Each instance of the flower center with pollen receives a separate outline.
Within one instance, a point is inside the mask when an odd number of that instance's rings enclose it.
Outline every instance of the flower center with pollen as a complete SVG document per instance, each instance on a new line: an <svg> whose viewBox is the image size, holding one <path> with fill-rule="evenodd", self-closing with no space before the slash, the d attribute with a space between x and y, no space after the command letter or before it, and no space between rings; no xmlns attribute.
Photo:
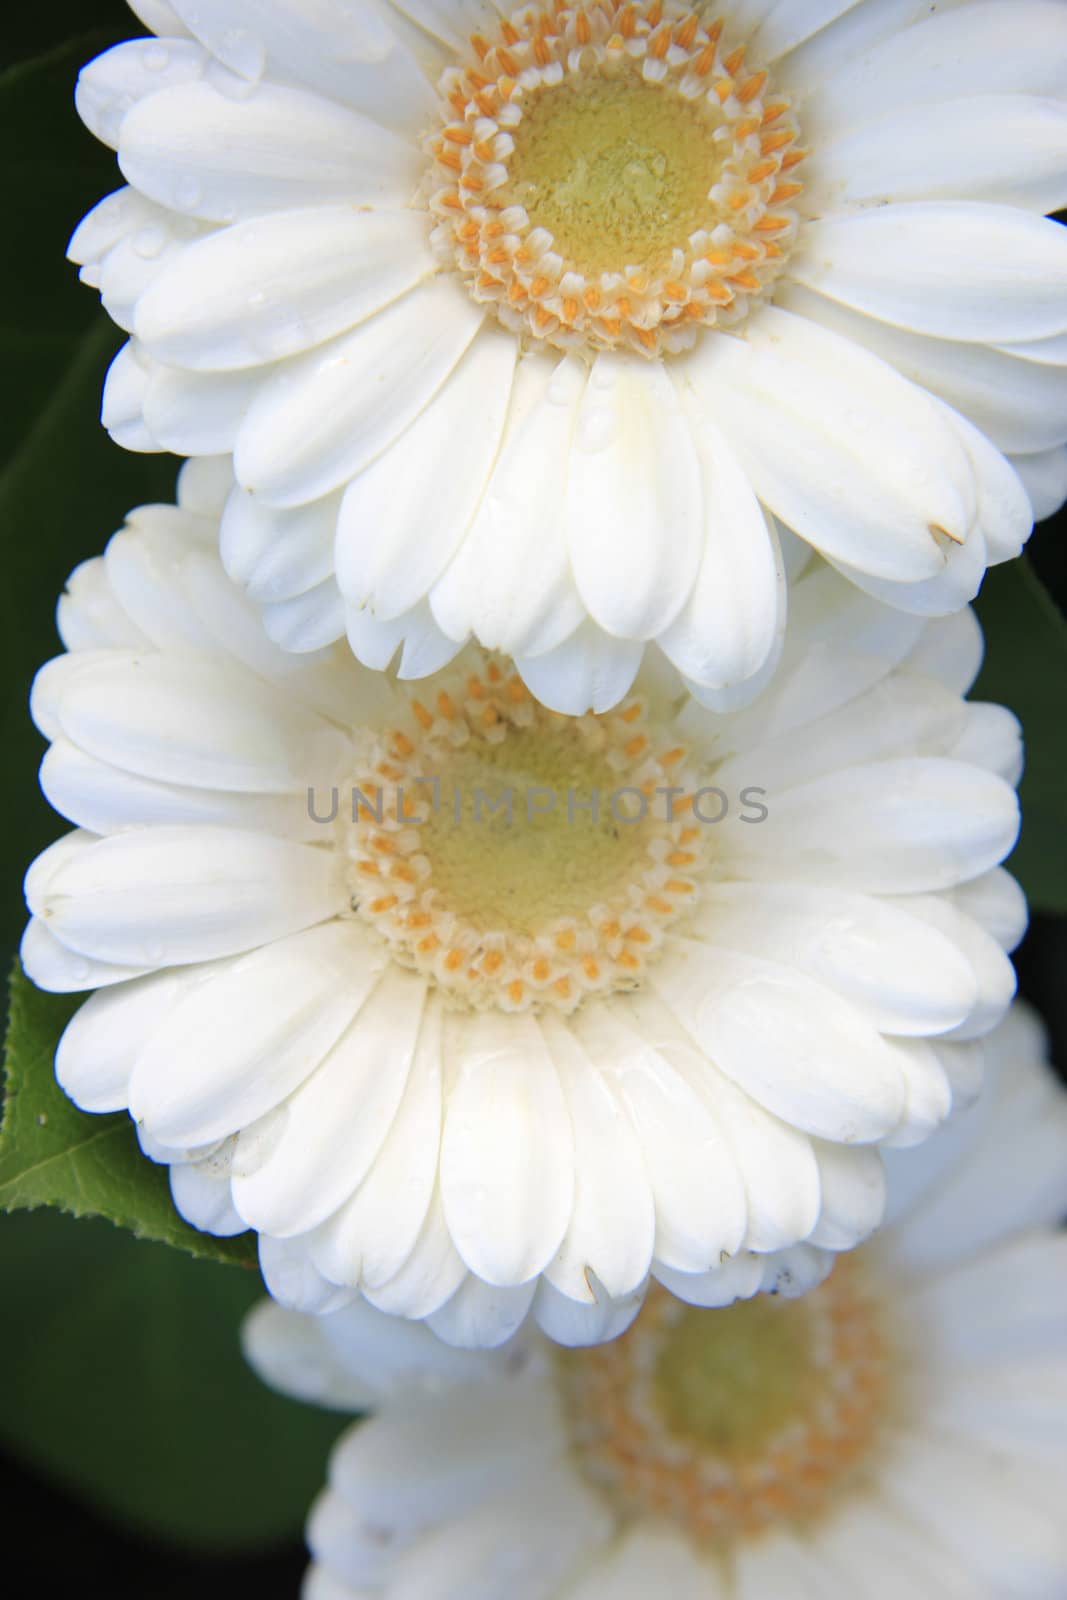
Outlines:
<svg viewBox="0 0 1067 1600"><path fill-rule="evenodd" d="M657 1290L633 1328L616 1342L594 1350L561 1352L556 1361L575 1457L583 1475L604 1491L624 1519L660 1518L680 1525L693 1542L720 1547L780 1524L817 1519L841 1495L855 1488L889 1405L889 1362L882 1310L855 1261L842 1261L823 1285L798 1301L765 1296L712 1311L696 1310Z"/></svg>
<svg viewBox="0 0 1067 1600"><path fill-rule="evenodd" d="M588 995L633 988L662 943L665 928L694 908L709 855L706 830L694 820L685 751L660 733L641 698L603 715L565 717L543 708L500 661L474 658L478 669L440 677L432 700L410 696L405 714L383 735L367 734L342 825L354 914L372 925L402 964L427 974L457 1004L517 1012L549 1006L569 1013Z"/></svg>
<svg viewBox="0 0 1067 1600"><path fill-rule="evenodd" d="M605 0L595 4L519 8L491 37L472 36L470 62L447 71L442 81L444 127L432 136L434 248L442 262L458 268L475 300L492 303L504 325L566 349L623 347L650 355L687 348L700 325L732 326L767 291L780 271L797 228L791 203L803 186L789 175L803 158L786 100L769 92L767 73L746 66L744 45L729 48L722 23L676 5Z"/></svg>

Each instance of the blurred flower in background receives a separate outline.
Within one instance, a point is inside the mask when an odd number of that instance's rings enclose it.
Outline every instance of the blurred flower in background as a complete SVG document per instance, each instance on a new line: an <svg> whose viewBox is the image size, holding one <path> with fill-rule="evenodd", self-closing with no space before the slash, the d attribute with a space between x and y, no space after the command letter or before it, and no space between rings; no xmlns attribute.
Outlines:
<svg viewBox="0 0 1067 1600"><path fill-rule="evenodd" d="M891 1223L806 1297L702 1311L657 1296L622 1338L598 1350L558 1353L530 1334L487 1356L443 1350L418 1328L404 1332L363 1306L311 1320L263 1302L245 1323L246 1352L265 1380L312 1403L372 1412L338 1444L307 1529L314 1562L304 1587L305 1600L509 1595L510 1600L638 1600L660 1590L676 1600L877 1600L943 1600L980 1593L1048 1600L1067 1589L1067 1539L1059 1493L1067 1457L1067 1236L1056 1227L1067 1205L1067 1096L1044 1064L1041 1027L1019 1006L989 1042L993 1069L987 1098L920 1150L889 1156Z"/></svg>

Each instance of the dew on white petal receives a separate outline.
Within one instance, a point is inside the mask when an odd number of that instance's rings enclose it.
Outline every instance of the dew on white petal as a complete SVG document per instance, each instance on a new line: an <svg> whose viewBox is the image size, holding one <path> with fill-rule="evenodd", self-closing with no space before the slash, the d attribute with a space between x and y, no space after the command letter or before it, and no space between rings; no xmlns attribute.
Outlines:
<svg viewBox="0 0 1067 1600"><path fill-rule="evenodd" d="M176 208L183 210L192 210L196 208L202 199L202 187L199 181L193 176L187 176L177 180L174 191Z"/></svg>
<svg viewBox="0 0 1067 1600"><path fill-rule="evenodd" d="M579 436L581 448L590 453L605 449L615 437L615 414L611 408L604 406L594 406L586 410L579 423Z"/></svg>
<svg viewBox="0 0 1067 1600"><path fill-rule="evenodd" d="M134 252L143 259L156 259L167 245L167 234L165 228L158 224L154 224L141 229L133 236L132 245Z"/></svg>
<svg viewBox="0 0 1067 1600"><path fill-rule="evenodd" d="M569 406L574 398L576 374L571 365L567 364L556 369L551 378L547 387L546 394L549 403L562 406Z"/></svg>
<svg viewBox="0 0 1067 1600"><path fill-rule="evenodd" d="M141 54L141 63L146 71L155 72L163 72L171 62L171 52L167 46L158 41L149 41L145 46Z"/></svg>

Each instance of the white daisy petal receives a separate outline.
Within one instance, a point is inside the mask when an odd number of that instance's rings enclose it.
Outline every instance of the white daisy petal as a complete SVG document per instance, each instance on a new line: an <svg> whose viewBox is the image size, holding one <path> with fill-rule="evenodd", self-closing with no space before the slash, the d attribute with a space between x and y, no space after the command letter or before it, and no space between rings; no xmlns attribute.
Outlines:
<svg viewBox="0 0 1067 1600"><path fill-rule="evenodd" d="M235 472L242 485L276 507L294 506L329 492L370 464L413 421L447 379L479 329L483 314L454 293L449 283L436 281L418 287L365 323L328 344L326 348L294 359L260 390L245 415L235 447ZM351 384L352 373L359 373L358 385Z"/></svg>
<svg viewBox="0 0 1067 1600"><path fill-rule="evenodd" d="M588 710L601 713L618 703L630 689L641 663L641 646L638 642L613 639L587 619L564 642L548 652L532 657L517 657L515 664L524 681L539 700L551 709L563 714L579 715Z"/></svg>
<svg viewBox="0 0 1067 1600"><path fill-rule="evenodd" d="M963 1562L993 1593L1009 1591L1034 1595L1054 1593L1067 1564L1067 1533L1053 1511L1055 1489L1037 1462L1013 1462L1007 1471L996 1454L977 1450L969 1443L945 1443L926 1433L920 1441L910 1442L888 1466L888 1491L908 1515L949 1548L957 1562Z"/></svg>
<svg viewBox="0 0 1067 1600"><path fill-rule="evenodd" d="M542 1026L563 1086L575 1142L575 1203L560 1250L545 1271L548 1282L569 1299L591 1305L598 1300L593 1278L614 1298L625 1296L647 1277L655 1240L655 1210L638 1139L620 1103L567 1028L549 1017Z"/></svg>
<svg viewBox="0 0 1067 1600"><path fill-rule="evenodd" d="M174 1163L170 1170L170 1189L175 1206L182 1217L194 1227L217 1237L232 1237L246 1231L248 1225L234 1207L228 1174L218 1175L195 1163Z"/></svg>
<svg viewBox="0 0 1067 1600"><path fill-rule="evenodd" d="M57 712L63 732L85 753L141 777L183 785L279 794L300 792L311 766L313 748L331 739L330 727L280 698L276 691L231 664L191 658L177 682L158 654L113 652L79 672L62 695Z"/></svg>
<svg viewBox="0 0 1067 1600"><path fill-rule="evenodd" d="M602 355L595 362L581 399L569 458L562 516L575 582L591 617L612 636L652 638L674 621L686 599L699 569L704 521L700 464L677 390L661 368L633 358ZM660 557L663 526L671 528L671 561L666 565Z"/></svg>
<svg viewBox="0 0 1067 1600"><path fill-rule="evenodd" d="M793 970L770 961L673 939L671 963L654 969L649 980L680 1023L722 1071L768 1111L804 1131L846 1144L883 1138L896 1124L903 1109L904 1088L899 1064L888 1047L860 1013L826 989Z"/></svg>
<svg viewBox="0 0 1067 1600"><path fill-rule="evenodd" d="M239 1138L234 1159L234 1203L254 1227L283 1236L304 1232L326 1219L354 1192L372 1166L388 1134L405 1089L420 1030L424 985L411 975L395 972L384 974L362 1002L352 1022L309 1078L287 1100L284 1124L258 1141L254 1129ZM373 970L371 952L345 944L345 955ZM404 1031L397 1029L397 1015L404 1017Z"/></svg>
<svg viewBox="0 0 1067 1600"><path fill-rule="evenodd" d="M809 1235L809 1242L818 1247L835 1250L849 1250L872 1233L883 1218L887 1185L880 1153L868 1147L850 1149L817 1141L814 1146L818 1164L821 1195L819 1222Z"/></svg>
<svg viewBox="0 0 1067 1600"><path fill-rule="evenodd" d="M140 778L89 755L63 738L57 738L45 755L39 775L42 791L51 805L79 827L104 835L147 823L182 824L205 822L227 827L256 826L267 832L294 838L315 839L317 829L301 803L286 795L255 796L206 788L189 789L176 784Z"/></svg>
<svg viewBox="0 0 1067 1600"><path fill-rule="evenodd" d="M580 362L568 359L554 369L548 362L528 355L518 366L500 449L478 509L447 570L431 590L431 604L438 623L452 638L461 639L474 632L487 646L521 654L541 655L558 647L581 623L584 613L568 557L562 510L564 484L558 475L540 483L536 498L529 493L546 460L565 455L587 380Z"/></svg>
<svg viewBox="0 0 1067 1600"><path fill-rule="evenodd" d="M360 958L362 941L356 931L342 923L334 923L273 943L182 987L176 1001L136 1055L130 1089L131 1112L168 1144L193 1146L225 1137L270 1111L305 1080L332 1047L373 988L380 968Z"/></svg>
<svg viewBox="0 0 1067 1600"><path fill-rule="evenodd" d="M753 51L761 61L772 61L786 54L833 23L857 4L857 0L799 0L757 0L756 6L743 5L741 9L746 22L753 9L764 12L751 43Z"/></svg>
<svg viewBox="0 0 1067 1600"><path fill-rule="evenodd" d="M972 94L957 99L895 108L869 122L852 124L820 147L805 202L817 214L833 210L904 201L951 200L961 197L1022 207L1041 213L1055 211L1067 203L1067 107L1059 100L1028 95Z"/></svg>
<svg viewBox="0 0 1067 1600"><path fill-rule="evenodd" d="M303 594L327 580L332 574L334 526L338 507L335 495L286 512L270 510L237 486L229 492L221 513L220 532L220 556L228 576L245 588L250 598L264 604Z"/></svg>
<svg viewBox="0 0 1067 1600"><path fill-rule="evenodd" d="M941 683L954 694L965 696L976 680L983 660L984 642L980 626L973 611L968 609L925 626L904 662L905 669Z"/></svg>
<svg viewBox="0 0 1067 1600"><path fill-rule="evenodd" d="M164 230L175 220L169 211L127 185L105 197L83 216L67 244L67 261L75 261L83 270L77 274L83 282L98 289L101 263L123 238L137 235L143 229L162 226ZM149 234L149 242L158 242L158 235Z"/></svg>
<svg viewBox="0 0 1067 1600"><path fill-rule="evenodd" d="M263 1382L296 1395L301 1401L332 1409L358 1411L366 1410L386 1385L371 1385L348 1372L344 1362L336 1356L330 1342L328 1319L308 1318L264 1298L250 1312L241 1327L241 1348L246 1359ZM363 1327L366 1318L376 1315L358 1301L338 1315L357 1318L356 1327ZM427 1338L424 1328L401 1325L397 1330L400 1338L411 1332Z"/></svg>
<svg viewBox="0 0 1067 1600"><path fill-rule="evenodd" d="M760 1596L779 1591L795 1594L797 1600L849 1600L855 1589L851 1574L848 1582L838 1580L831 1566L818 1548L812 1548L810 1542L784 1530L776 1530L768 1540L743 1545L738 1553L734 1567L733 1600L759 1600Z"/></svg>
<svg viewBox="0 0 1067 1600"><path fill-rule="evenodd" d="M189 246L203 236L203 226L194 220L165 214L162 224L151 223L129 232L114 245L94 268L92 274L100 291L101 303L114 322L125 331L132 333L141 299L170 265L183 259Z"/></svg>
<svg viewBox="0 0 1067 1600"><path fill-rule="evenodd" d="M870 349L915 382L936 394L976 423L998 448L1016 452L1039 452L1062 443L1067 396L1067 367L1033 362L994 347L937 339L888 324L799 286L791 286L782 300L795 313L809 316Z"/></svg>
<svg viewBox="0 0 1067 1600"><path fill-rule="evenodd" d="M1054 514L1067 500L1067 448L1060 447L1046 452L1013 456L1012 463L1027 492L1035 521L1040 521Z"/></svg>
<svg viewBox="0 0 1067 1600"><path fill-rule="evenodd" d="M1003 868L995 868L990 872L959 886L953 893L952 900L959 909L982 926L1010 955L1026 933L1028 922L1028 909L1024 893L1018 883Z"/></svg>
<svg viewBox="0 0 1067 1600"><path fill-rule="evenodd" d="M178 454L213 455L233 450L250 407L256 399L263 373L233 372L221 374L195 374L148 360L143 401L143 424L155 442L152 448L164 448Z"/></svg>
<svg viewBox="0 0 1067 1600"><path fill-rule="evenodd" d="M803 250L790 265L793 275L805 285L858 310L913 331L943 338L1001 343L1046 337L1067 331L1067 235L1056 222L1007 207L964 201L883 204L848 217L829 217L805 227Z"/></svg>
<svg viewBox="0 0 1067 1600"><path fill-rule="evenodd" d="M831 886L893 895L942 887L982 874L1001 860L1014 843L1020 825L1014 792L1001 780L945 758L916 758L882 762L821 778L779 793L765 824L760 861L745 841L737 852L748 874L763 881L773 874L786 881L818 882ZM913 803L903 804L905 793Z"/></svg>
<svg viewBox="0 0 1067 1600"><path fill-rule="evenodd" d="M441 1009L431 998L423 1010L419 1038L400 1102L369 1172L353 1195L310 1237L309 1250L318 1267L336 1282L355 1286L361 1283L371 1291L395 1280L412 1255L432 1206L438 1161L442 1108Z"/></svg>
<svg viewBox="0 0 1067 1600"><path fill-rule="evenodd" d="M446 1023L446 1051L457 1059L458 1077L450 1098L441 1144L442 1197L448 1224L459 1251L472 1270L489 1283L504 1286L524 1283L543 1270L559 1248L574 1201L574 1155L570 1122L558 1074L547 1043L535 1021L485 1013Z"/></svg>
<svg viewBox="0 0 1067 1600"><path fill-rule="evenodd" d="M783 84L798 100L808 136L869 119L898 107L944 101L961 95L1018 94L1059 97L1063 88L1059 67L1067 50L1067 19L1056 0L980 0L931 13L928 4L903 2L904 17L893 16L893 6L868 2L857 10L856 29L827 30L818 64L802 50L784 65Z"/></svg>
<svg viewBox="0 0 1067 1600"><path fill-rule="evenodd" d="M96 57L80 73L75 94L75 104L78 114L94 136L114 149L118 148L121 124L128 111L142 99L165 88L195 81L202 75L209 59L203 48L193 41L171 38L164 44L151 38L127 41Z"/></svg>
<svg viewBox="0 0 1067 1600"><path fill-rule="evenodd" d="M224 454L216 457L185 462L179 470L177 484L177 503L180 509L200 518L213 519L221 516L228 496L233 488L232 464Z"/></svg>
<svg viewBox="0 0 1067 1600"><path fill-rule="evenodd" d="M215 232L183 252L173 268L155 277L136 305L136 332L143 346L159 359L196 370L217 371L255 366L301 352L347 330L395 301L435 271L420 218L413 211L361 210L349 204L270 213Z"/></svg>
<svg viewBox="0 0 1067 1600"><path fill-rule="evenodd" d="M655 1273L656 1281L686 1304L706 1309L726 1307L741 1299L748 1299L760 1291L766 1264L775 1261L776 1257L743 1252L705 1273L683 1273L657 1263Z"/></svg>
<svg viewBox="0 0 1067 1600"><path fill-rule="evenodd" d="M149 29L162 38L183 38L191 35L168 0L131 0L129 9L142 20Z"/></svg>
<svg viewBox="0 0 1067 1600"><path fill-rule="evenodd" d="M903 1584L913 1600L986 1600L986 1593L939 1542L895 1507L860 1501L847 1519L836 1519L820 1541L827 1571L819 1576L823 1594L832 1586L832 1591L846 1596L858 1570L863 1572L864 1600L895 1600Z"/></svg>
<svg viewBox="0 0 1067 1600"><path fill-rule="evenodd" d="M144 407L148 384L148 374L138 357L132 341L128 341L121 349L109 367L102 394L101 423L115 442L132 451L141 452L157 452L162 446L148 427L144 417Z"/></svg>
<svg viewBox="0 0 1067 1600"><path fill-rule="evenodd" d="M910 915L910 902L895 903L812 886L746 883L716 884L705 897L695 929L712 943L794 965L848 997L882 1031L895 1034L926 1034L947 1031L968 1017L976 1001L975 979L966 959L942 936Z"/></svg>
<svg viewBox="0 0 1067 1600"><path fill-rule="evenodd" d="M588 1346L610 1341L621 1335L632 1323L640 1311L646 1286L644 1282L628 1295L610 1299L605 1293L591 1304L571 1298L554 1287L546 1275L539 1284L531 1313L540 1329L554 1342L569 1348Z"/></svg>
<svg viewBox="0 0 1067 1600"><path fill-rule="evenodd" d="M397 34L376 8L364 7L354 14L348 8L339 13L334 0L273 0L268 8L252 0L214 0L209 10L191 0L171 0L183 24L234 72L254 82L269 64L323 96L352 106L372 118L405 134L433 108L432 87Z"/></svg>
<svg viewBox="0 0 1067 1600"><path fill-rule="evenodd" d="M124 610L112 592L100 560L87 560L74 570L57 605L56 617L57 629L66 650L79 652L109 646L142 646L147 642L145 636ZM36 683L31 693L31 715L37 694Z"/></svg>
<svg viewBox="0 0 1067 1600"><path fill-rule="evenodd" d="M86 1111L114 1111L127 1106L131 1067L142 1045L182 990L183 975L167 970L97 990L68 1023L57 1048L55 1066L57 1081L74 1102Z"/></svg>
<svg viewBox="0 0 1067 1600"><path fill-rule="evenodd" d="M516 352L512 339L496 329L481 330L437 394L401 436L348 484L337 519L336 580L349 605L370 606L378 619L391 620L416 605L445 570L456 549L471 546L469 530L482 500L504 429ZM448 579L441 579L434 592L434 618L452 638L465 639L470 625L447 626L450 613L436 602ZM485 584L484 568L480 569L477 582Z"/></svg>
<svg viewBox="0 0 1067 1600"><path fill-rule="evenodd" d="M100 840L52 876L40 911L52 932L74 951L132 966L197 961L236 953L331 917L342 902L336 864L328 855L305 845L233 828L162 827L133 831ZM146 910L144 884L152 884L151 915Z"/></svg>
<svg viewBox="0 0 1067 1600"><path fill-rule="evenodd" d="M427 1212L412 1249L395 1275L380 1284L364 1283L363 1290L369 1303L384 1313L421 1319L431 1316L452 1297L469 1274L451 1239L438 1187L434 1192Z"/></svg>
<svg viewBox="0 0 1067 1600"><path fill-rule="evenodd" d="M127 520L127 526L112 537L105 550L103 568L109 588L128 616L155 647L211 651L216 644L194 601L178 577L184 561L175 557L180 543L183 558L190 555L191 536L196 532L198 519L188 517L169 507L144 507Z"/></svg>
<svg viewBox="0 0 1067 1600"><path fill-rule="evenodd" d="M784 575L775 537L729 444L700 406L699 397L690 389L692 434L701 466L704 513L704 547L696 579L681 611L656 642L684 677L699 684L717 688L754 679L771 654L785 623Z"/></svg>
<svg viewBox="0 0 1067 1600"><path fill-rule="evenodd" d="M415 149L358 113L302 91L264 82L238 96L201 81L162 90L135 105L121 123L118 162L127 181L151 199L180 213L224 223L271 209L339 201L351 204L405 205L418 182L420 165Z"/></svg>
<svg viewBox="0 0 1067 1600"><path fill-rule="evenodd" d="M259 1263L265 1285L271 1294L283 1305L306 1314L326 1315L347 1305L353 1297L353 1291L339 1288L317 1273L303 1252L293 1249L289 1242L266 1236L259 1236Z"/></svg>
<svg viewBox="0 0 1067 1600"><path fill-rule="evenodd" d="M673 1531L638 1527L620 1540L588 1575L578 1578L567 1600L597 1600L607 1592L616 1600L641 1600L660 1585L676 1600L726 1600L727 1592L715 1568Z"/></svg>
<svg viewBox="0 0 1067 1600"><path fill-rule="evenodd" d="M745 1245L753 1251L772 1252L808 1236L818 1220L821 1203L819 1173L812 1142L806 1135L771 1115L715 1068L710 1065L697 1079L695 1073L691 1080L721 1127L741 1177L747 1210ZM746 1276L745 1257L741 1255L713 1270L709 1277L731 1282L733 1273ZM727 1304L736 1296L732 1287L720 1303Z"/></svg>
<svg viewBox="0 0 1067 1600"><path fill-rule="evenodd" d="M721 1128L671 1059L670 1048L657 1049L654 1033L649 1040L639 1012L633 1016L622 1009L579 1012L574 1025L575 1035L630 1116L641 1147L655 1205L657 1258L682 1271L700 1271L737 1249L744 1236L746 1213L744 1193L735 1159Z"/></svg>
<svg viewBox="0 0 1067 1600"><path fill-rule="evenodd" d="M769 307L753 320L745 338L704 342L686 362L686 371L741 460L762 500L786 523L829 556L896 582L933 577L945 560L932 531L938 528L962 542L973 522L973 487L966 457L926 398L883 364L826 329ZM817 475L809 469L815 459L823 463Z"/></svg>
<svg viewBox="0 0 1067 1600"><path fill-rule="evenodd" d="M512 1338L525 1319L537 1287L536 1277L525 1284L503 1288L493 1287L473 1276L469 1276L450 1299L427 1319L427 1325L445 1343L459 1348L496 1349Z"/></svg>
<svg viewBox="0 0 1067 1600"><path fill-rule="evenodd" d="M562 1576L579 1563L588 1548L597 1544L609 1517L588 1489L562 1475L539 1479L473 1510L461 1522L445 1523L398 1558L395 1583L422 1600L459 1600L462 1596L490 1595L495 1574L505 1571L511 1600L550 1600ZM553 1537L547 1547L537 1535L543 1526L553 1527Z"/></svg>
<svg viewBox="0 0 1067 1600"><path fill-rule="evenodd" d="M23 969L34 984L48 992L77 993L89 989L123 983L144 973L145 968L90 959L61 943L38 917L32 917L25 930L19 948L19 956Z"/></svg>
<svg viewBox="0 0 1067 1600"><path fill-rule="evenodd" d="M263 612L263 627L269 638L284 650L301 654L321 651L345 634L345 607L332 576L328 580L303 594L265 606Z"/></svg>

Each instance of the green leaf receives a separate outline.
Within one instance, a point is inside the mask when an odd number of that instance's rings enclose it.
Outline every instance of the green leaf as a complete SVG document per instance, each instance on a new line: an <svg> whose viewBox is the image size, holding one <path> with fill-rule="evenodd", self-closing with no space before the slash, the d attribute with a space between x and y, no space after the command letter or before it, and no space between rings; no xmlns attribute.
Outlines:
<svg viewBox="0 0 1067 1600"><path fill-rule="evenodd" d="M179 1217L171 1201L165 1169L144 1158L126 1114L90 1115L76 1109L54 1081L53 1060L58 1037L84 996L52 996L36 990L18 969L12 979L0 1148L0 1211L36 1214L0 1217L0 1273L6 1305L20 1312L0 1319L0 1357L6 1380L0 1439L37 1467L121 1521L186 1545L231 1550L291 1540L324 1474L326 1455L340 1421L272 1394L244 1366L237 1341L241 1318L262 1291L256 1273L220 1271L220 1263L255 1264L253 1235L225 1241L194 1231ZM50 1206L79 1218L105 1218L118 1227L79 1223L37 1209ZM137 1239L162 1241L179 1249L146 1249Z"/></svg>
<svg viewBox="0 0 1067 1600"><path fill-rule="evenodd" d="M1064 714L1064 686L1067 681L1067 624L1026 558L994 568L986 577L977 607L986 637L986 657L973 696L1009 706L1022 720L1026 749L1026 770L1020 787L1023 821L1020 842L1007 865L1021 882L1035 911L1067 913L1067 719Z"/></svg>
<svg viewBox="0 0 1067 1600"><path fill-rule="evenodd" d="M100 1216L144 1239L160 1241L209 1260L254 1267L256 1259L254 1236L249 1233L228 1240L195 1231L178 1214L171 1199L166 1169L142 1155L130 1118L124 1113L100 1115L79 1111L60 1089L54 1077L53 1062L60 1034L84 996L54 996L38 991L18 969L12 974L10 1012L5 1054L4 1113L0 1133L0 1209L7 1212L50 1206L79 1217Z"/></svg>
<svg viewBox="0 0 1067 1600"><path fill-rule="evenodd" d="M261 1385L240 1356L238 1333L241 1319L261 1291L253 1273L231 1272L173 1251L150 1248L99 1222L73 1222L55 1212L0 1217L0 1270L7 1313L0 1321L0 1353L5 1391L0 1413L0 1441L44 1474L118 1521L174 1543L221 1553L268 1548L296 1539L310 1501L324 1481L327 1454L345 1419L281 1397ZM156 1589L148 1573L143 1592Z"/></svg>

